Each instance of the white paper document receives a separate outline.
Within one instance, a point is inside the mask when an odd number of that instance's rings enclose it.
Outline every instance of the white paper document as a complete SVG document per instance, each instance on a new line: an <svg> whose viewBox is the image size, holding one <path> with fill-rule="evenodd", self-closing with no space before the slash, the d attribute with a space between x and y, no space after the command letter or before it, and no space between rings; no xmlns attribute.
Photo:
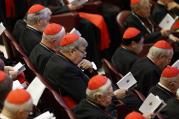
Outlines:
<svg viewBox="0 0 179 119"><path fill-rule="evenodd" d="M38 116L33 119L56 119L56 117L54 117L54 114L49 112L50 111L47 111Z"/></svg>
<svg viewBox="0 0 179 119"><path fill-rule="evenodd" d="M79 35L81 38L81 34L77 29L73 28L70 32L71 35L72 33L75 34Z"/></svg>
<svg viewBox="0 0 179 119"><path fill-rule="evenodd" d="M21 84L18 80L14 80L16 81L13 81L13 87L12 88L13 90L18 88L19 89L23 89L24 88L22 84L21 86Z"/></svg>
<svg viewBox="0 0 179 119"><path fill-rule="evenodd" d="M79 6L84 4L89 1L87 0L68 0L69 3L75 5Z"/></svg>
<svg viewBox="0 0 179 119"><path fill-rule="evenodd" d="M159 24L159 27L163 29L166 29L170 30L175 21L175 20L170 14L166 14L166 15Z"/></svg>
<svg viewBox="0 0 179 119"><path fill-rule="evenodd" d="M38 103L38 102L46 87L40 80L40 79L37 78L39 77L35 77L34 79L30 84L26 90L31 94L33 101L33 103L36 107Z"/></svg>
<svg viewBox="0 0 179 119"><path fill-rule="evenodd" d="M122 79L117 82L117 84L120 89L124 89L127 90L135 84L137 83L136 79L134 77L131 72L130 72L126 74Z"/></svg>
<svg viewBox="0 0 179 119"><path fill-rule="evenodd" d="M139 111L143 113L144 114L150 114L155 113L159 111L166 105L163 100L162 100L157 96L156 96L151 93L150 93L141 106L140 105Z"/></svg>
<svg viewBox="0 0 179 119"><path fill-rule="evenodd" d="M174 67L175 67L179 69L179 59L171 66Z"/></svg>
<svg viewBox="0 0 179 119"><path fill-rule="evenodd" d="M4 32L6 28L4 26L1 21L0 26L0 35Z"/></svg>
<svg viewBox="0 0 179 119"><path fill-rule="evenodd" d="M23 66L25 65L20 62L13 67L13 68L16 72L17 70L18 75L19 74L26 70L25 66Z"/></svg>

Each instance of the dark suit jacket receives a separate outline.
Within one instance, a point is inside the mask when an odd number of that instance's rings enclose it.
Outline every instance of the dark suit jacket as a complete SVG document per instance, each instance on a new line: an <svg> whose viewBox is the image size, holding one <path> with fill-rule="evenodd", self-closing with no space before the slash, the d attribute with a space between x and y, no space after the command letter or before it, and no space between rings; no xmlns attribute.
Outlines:
<svg viewBox="0 0 179 119"><path fill-rule="evenodd" d="M147 22L146 18L143 18L137 15L137 17L133 14L132 14L130 15L129 15L124 24L125 29L126 28L130 27L134 27L140 30L142 33L145 39L144 43L151 43L155 42L161 38L161 34L160 32L155 30L155 31L151 33L145 28L148 27L150 30L151 32L152 30L152 28L150 24L146 25L145 25L146 27L143 27L145 26L140 22L142 21L139 21L142 20L144 24L145 23L150 23L148 22ZM141 20L137 19L140 18L140 19ZM154 28L155 28L155 27L153 24Z"/></svg>
<svg viewBox="0 0 179 119"><path fill-rule="evenodd" d="M126 49L120 47L120 48L117 49L112 57L112 63L119 72L123 75L127 74L130 70L130 69L132 66L139 58L135 53Z"/></svg>
<svg viewBox="0 0 179 119"><path fill-rule="evenodd" d="M47 64L46 65L44 72L44 76L48 81L56 90L60 90L63 96L69 96L77 102L81 101L82 99L86 97L86 89L88 81L88 77L84 74L80 68L79 68L65 57L61 55L58 55L54 54L49 60Z"/></svg>
<svg viewBox="0 0 179 119"><path fill-rule="evenodd" d="M152 94L157 95L163 100L165 101L163 102L166 102L170 99L175 97L175 95L169 91L165 89L159 85L157 83L157 85L151 88L149 92L154 93Z"/></svg>
<svg viewBox="0 0 179 119"><path fill-rule="evenodd" d="M141 59L140 59L134 63L134 64L131 69L131 72L134 76L138 82L137 85L138 90L145 96L147 96L148 93L150 88L156 85L159 81L161 73L161 71L151 60L146 57Z"/></svg>
<svg viewBox="0 0 179 119"><path fill-rule="evenodd" d="M163 114L164 119L179 119L179 114L178 116L179 108L179 100L175 98L168 100L168 102L166 106L161 112L162 116Z"/></svg>
<svg viewBox="0 0 179 119"><path fill-rule="evenodd" d="M34 29L29 27L30 26L26 26L25 30L24 30L19 39L19 43L22 48L26 54L27 55L29 56L33 48L41 41L42 37L42 33Z"/></svg>
<svg viewBox="0 0 179 119"><path fill-rule="evenodd" d="M19 42L19 40L21 36L21 35L26 28L26 22L25 21L20 19L20 20L17 21L15 25L12 33L16 41Z"/></svg>
<svg viewBox="0 0 179 119"><path fill-rule="evenodd" d="M106 114L108 113L105 113L104 106L103 108L93 103L89 103L87 100L82 100L73 110L73 111L78 119L114 119L110 116Z"/></svg>
<svg viewBox="0 0 179 119"><path fill-rule="evenodd" d="M55 52L50 49L44 46L44 45L39 44L35 46L32 51L29 58L30 58L31 61L40 73L43 74L45 67L49 59L54 53Z"/></svg>

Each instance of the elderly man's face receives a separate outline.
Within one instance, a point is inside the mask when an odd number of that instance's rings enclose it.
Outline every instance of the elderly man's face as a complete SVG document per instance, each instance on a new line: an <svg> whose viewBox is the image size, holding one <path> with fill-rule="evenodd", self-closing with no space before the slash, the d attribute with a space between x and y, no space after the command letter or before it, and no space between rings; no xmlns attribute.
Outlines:
<svg viewBox="0 0 179 119"><path fill-rule="evenodd" d="M112 85L105 94L101 95L102 96L98 99L100 104L101 105L105 107L109 106L112 102L113 90Z"/></svg>
<svg viewBox="0 0 179 119"><path fill-rule="evenodd" d="M151 4L149 1L150 0L145 0L147 1L142 4L140 9L139 9L142 16L145 17L149 17L150 16L151 8L152 5Z"/></svg>
<svg viewBox="0 0 179 119"><path fill-rule="evenodd" d="M84 46L82 46L77 48L76 47L74 56L75 58L75 64L77 64L81 62L84 57L85 59L87 52L86 51L86 47Z"/></svg>

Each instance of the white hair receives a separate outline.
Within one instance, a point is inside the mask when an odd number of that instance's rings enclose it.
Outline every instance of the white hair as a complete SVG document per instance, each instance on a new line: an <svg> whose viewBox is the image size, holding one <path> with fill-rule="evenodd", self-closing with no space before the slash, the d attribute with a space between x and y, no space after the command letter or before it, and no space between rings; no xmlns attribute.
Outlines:
<svg viewBox="0 0 179 119"><path fill-rule="evenodd" d="M152 46L149 51L147 55L147 57L148 57L155 61L157 58L164 56L170 56L171 54L172 52L173 54L173 48L169 49L165 49L159 48Z"/></svg>
<svg viewBox="0 0 179 119"><path fill-rule="evenodd" d="M64 52L69 52L69 51L74 49L77 48L81 47L82 46L87 47L88 45L87 41L82 37L81 36L78 40L71 44L66 46L60 46L59 48L59 45L56 49L61 51Z"/></svg>
<svg viewBox="0 0 179 119"><path fill-rule="evenodd" d="M106 94L111 86L111 81L108 79L106 83L106 84L95 90L91 90L87 88L86 91L86 93L87 97L93 100L95 100L96 95L102 95Z"/></svg>
<svg viewBox="0 0 179 119"><path fill-rule="evenodd" d="M176 92L176 95L179 99L179 87Z"/></svg>
<svg viewBox="0 0 179 119"><path fill-rule="evenodd" d="M57 34L53 35L47 35L44 33L43 32L42 39L44 40L53 41L57 41L63 38L66 33L64 26L63 28L62 26L62 28Z"/></svg>
<svg viewBox="0 0 179 119"><path fill-rule="evenodd" d="M31 14L27 14L27 23L31 25L35 25L36 24L41 20L46 18L52 14L51 10L49 8L45 8L43 9L38 12Z"/></svg>
<svg viewBox="0 0 179 119"><path fill-rule="evenodd" d="M141 9L141 5L142 6L147 3L149 3L149 0L139 0L139 3L137 4L133 4L135 5L131 4L131 8L134 9Z"/></svg>
<svg viewBox="0 0 179 119"><path fill-rule="evenodd" d="M7 109L9 112L14 113L20 111L18 110L31 111L32 110L33 104L31 97L29 100L22 104L13 104L9 102L6 100L5 99L4 108Z"/></svg>

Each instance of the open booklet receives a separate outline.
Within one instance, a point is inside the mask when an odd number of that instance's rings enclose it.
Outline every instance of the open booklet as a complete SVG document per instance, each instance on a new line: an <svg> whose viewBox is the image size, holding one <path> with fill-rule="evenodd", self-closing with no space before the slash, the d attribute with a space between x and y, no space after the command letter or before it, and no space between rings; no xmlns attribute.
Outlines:
<svg viewBox="0 0 179 119"><path fill-rule="evenodd" d="M35 77L34 79L29 85L26 90L31 94L33 101L33 103L36 107L37 106L38 102L44 91L46 87L40 80L40 79L37 78L39 77Z"/></svg>
<svg viewBox="0 0 179 119"><path fill-rule="evenodd" d="M120 89L124 89L127 90L137 83L136 79L134 77L131 72L130 72L126 74L122 79L117 82L117 84Z"/></svg>
<svg viewBox="0 0 179 119"><path fill-rule="evenodd" d="M54 114L49 112L50 111L47 111L42 114L34 118L35 119L56 119L56 117L54 117Z"/></svg>
<svg viewBox="0 0 179 119"><path fill-rule="evenodd" d="M151 93L150 93L147 98L146 98L141 106L140 105L139 111L146 115L149 114L155 114L162 110L166 105L166 103L157 96L156 96Z"/></svg>
<svg viewBox="0 0 179 119"><path fill-rule="evenodd" d="M79 6L84 4L89 1L87 0L68 0L68 1L70 4Z"/></svg>
<svg viewBox="0 0 179 119"><path fill-rule="evenodd" d="M16 72L17 70L18 75L19 74L26 70L25 66L23 66L25 65L20 62L16 64L13 68Z"/></svg>
<svg viewBox="0 0 179 119"><path fill-rule="evenodd" d="M6 28L4 26L2 22L0 24L0 35L4 32Z"/></svg>
<svg viewBox="0 0 179 119"><path fill-rule="evenodd" d="M177 17L174 19L170 14L166 14L166 15L159 24L159 27L163 29L166 29L170 30L173 24L175 23L176 19L178 19L178 17Z"/></svg>
<svg viewBox="0 0 179 119"><path fill-rule="evenodd" d="M79 35L81 38L81 33L75 28L73 28L70 32L71 35L72 33L75 34Z"/></svg>
<svg viewBox="0 0 179 119"><path fill-rule="evenodd" d="M179 69L179 59L176 61L175 62L172 66L173 67L175 67Z"/></svg>

